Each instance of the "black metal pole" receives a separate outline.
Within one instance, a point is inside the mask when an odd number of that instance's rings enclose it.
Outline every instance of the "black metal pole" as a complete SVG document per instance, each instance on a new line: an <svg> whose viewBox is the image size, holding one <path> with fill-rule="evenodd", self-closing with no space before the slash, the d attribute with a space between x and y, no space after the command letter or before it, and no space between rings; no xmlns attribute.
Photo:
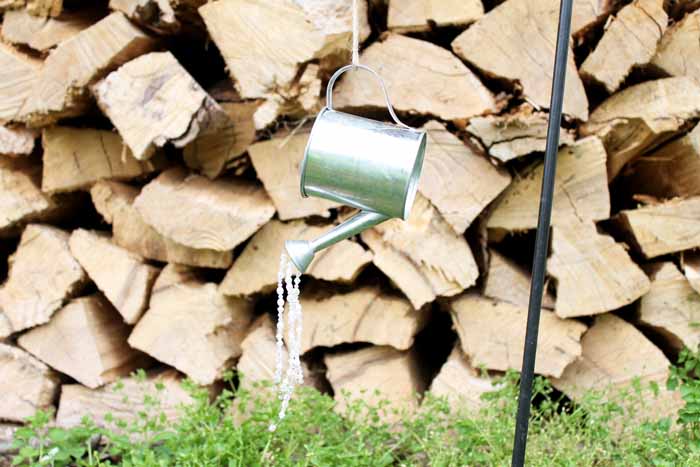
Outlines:
<svg viewBox="0 0 700 467"><path fill-rule="evenodd" d="M541 307L545 277L554 186L564 92L573 0L561 0L552 84L552 88L546 145L543 177L536 235L528 313L520 386L512 462L512 467L523 467L525 458L537 346Z"/></svg>

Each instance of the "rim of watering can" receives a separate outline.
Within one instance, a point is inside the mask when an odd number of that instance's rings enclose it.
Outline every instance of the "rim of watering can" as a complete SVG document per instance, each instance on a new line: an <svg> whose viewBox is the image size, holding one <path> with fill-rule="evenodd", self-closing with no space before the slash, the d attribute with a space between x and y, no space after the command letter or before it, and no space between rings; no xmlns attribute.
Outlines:
<svg viewBox="0 0 700 467"><path fill-rule="evenodd" d="M406 191L405 196L404 210L402 219L407 220L410 214L418 189L418 184L422 170L427 142L427 133L423 131L420 142L417 155L415 159L414 164Z"/></svg>

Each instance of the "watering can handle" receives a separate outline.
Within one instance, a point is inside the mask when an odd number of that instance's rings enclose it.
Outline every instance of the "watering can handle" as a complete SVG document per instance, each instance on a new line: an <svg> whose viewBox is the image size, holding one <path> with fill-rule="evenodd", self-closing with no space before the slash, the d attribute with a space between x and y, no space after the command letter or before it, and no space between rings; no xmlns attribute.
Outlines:
<svg viewBox="0 0 700 467"><path fill-rule="evenodd" d="M333 74L328 83L326 93L326 107L333 111L332 98L333 87L336 80L345 72L352 69L353 70L358 68L369 72L375 76L379 82L384 95L385 101L390 115L396 124L409 129L413 129L413 128L405 124L398 118L390 101L387 89L383 80L377 72L367 66L359 64L350 64L340 68Z"/></svg>

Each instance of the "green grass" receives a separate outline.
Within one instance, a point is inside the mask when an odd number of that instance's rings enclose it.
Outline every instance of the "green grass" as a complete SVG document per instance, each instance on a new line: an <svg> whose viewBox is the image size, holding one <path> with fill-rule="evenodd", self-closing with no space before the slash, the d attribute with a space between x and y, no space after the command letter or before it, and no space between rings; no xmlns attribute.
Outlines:
<svg viewBox="0 0 700 467"><path fill-rule="evenodd" d="M359 466L509 466L517 398L517 374L505 375L500 386L485 396L484 407L478 413L456 412L442 399L425 396L421 410L413 414L400 414L400 423L388 424L383 416L389 409L386 404L371 406L353 401L344 417L335 412L333 399L307 387L296 393L286 419L273 434L267 428L276 417L277 401L264 396L269 388L259 387L252 393L224 390L213 402L205 390L187 383L195 402L183 408L178 422L168 422L158 409L157 387L146 401L149 408L131 423L111 419L109 428L99 428L87 417L81 426L71 429L47 428L51 414L39 413L15 436L19 455L13 460L17 465L84 466ZM681 391L687 403L678 420L638 421L651 394L660 388L633 385L629 392L606 397L591 393L574 405L560 400L545 379L537 379L534 394L536 405L531 420L527 466L700 466L700 386L694 376L700 368L698 356L686 351L672 373L670 386ZM249 415L244 423L237 425L233 422L232 409ZM239 400L233 409L234 398Z"/></svg>

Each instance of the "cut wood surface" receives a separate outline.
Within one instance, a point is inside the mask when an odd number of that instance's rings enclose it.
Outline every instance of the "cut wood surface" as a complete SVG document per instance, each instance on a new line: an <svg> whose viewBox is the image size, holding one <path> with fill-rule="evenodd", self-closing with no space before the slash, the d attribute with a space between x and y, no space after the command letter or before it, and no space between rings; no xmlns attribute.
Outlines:
<svg viewBox="0 0 700 467"><path fill-rule="evenodd" d="M285 0L220 0L203 5L199 10L212 39L219 49L242 97L247 98L264 98L276 89L291 86L301 65L313 59L340 52L346 54L351 28L351 17L350 4L339 6L333 1ZM361 37L366 37L369 33L366 17L366 2L358 1L364 12L361 16ZM265 34L260 34L261 25L270 25Z"/></svg>
<svg viewBox="0 0 700 467"><path fill-rule="evenodd" d="M652 61L653 65L671 76L691 76L700 79L700 49L697 45L700 41L700 11L695 11L687 15L680 21L669 28L662 37Z"/></svg>
<svg viewBox="0 0 700 467"><path fill-rule="evenodd" d="M306 352L316 347L332 347L340 344L360 342L390 346L399 350L407 350L412 346L416 333L420 331L426 322L427 314L415 311L409 302L402 298L386 294L376 287L362 287L351 292L318 299L302 297L301 302L304 315L304 323L301 342L301 351Z"/></svg>
<svg viewBox="0 0 700 467"><path fill-rule="evenodd" d="M483 292L485 296L501 301L507 302L518 306L527 307L529 303L531 277L529 272L503 255L494 250L489 250L489 258L487 274L484 280L484 285ZM554 309L554 299L548 291L543 295L542 304L542 308Z"/></svg>
<svg viewBox="0 0 700 467"><path fill-rule="evenodd" d="M522 363L523 347L527 316L527 307L494 301L475 294L465 294L450 302L450 308L454 324L460 339L462 349L474 366L484 366L488 369L504 371L511 369L519 369ZM550 311L542 310L535 372L539 374L558 377L565 369L581 355L581 336L587 329L585 325L575 320L563 320Z"/></svg>
<svg viewBox="0 0 700 467"><path fill-rule="evenodd" d="M690 349L697 349L700 342L700 295L691 286L686 278L672 262L662 262L649 266L652 281L650 291L641 300L639 306L639 320L642 324L651 328L658 333L673 347L679 351L686 347Z"/></svg>
<svg viewBox="0 0 700 467"><path fill-rule="evenodd" d="M456 345L432 382L429 390L434 396L445 397L453 408L457 410L465 408L474 411L479 410L485 403L480 399L483 394L497 390L492 379L483 375L470 364L460 347Z"/></svg>
<svg viewBox="0 0 700 467"><path fill-rule="evenodd" d="M235 140L233 123L228 115L197 83L170 52L149 53L131 61L109 75L93 88L98 104L104 113L109 117L136 158L142 160L150 158L156 149L170 143L177 147L185 147L185 159L189 166L200 170L211 178L218 176L229 160L238 155L229 154Z"/></svg>
<svg viewBox="0 0 700 467"><path fill-rule="evenodd" d="M40 52L46 52L63 42L73 37L99 19L97 15L88 10L87 13L63 15L59 18L46 18L33 15L26 10L7 11L3 16L2 31L2 38L9 43L23 45Z"/></svg>
<svg viewBox="0 0 700 467"><path fill-rule="evenodd" d="M677 77L644 82L627 88L611 96L595 109L591 114L589 121L582 125L579 130L582 135L596 134L601 137L608 153L608 179L615 178L626 164L650 149L668 139L683 129L689 119L700 117L700 82L688 77Z"/></svg>
<svg viewBox="0 0 700 467"><path fill-rule="evenodd" d="M329 216L329 209L339 207L340 203L313 197L302 198L300 191L299 168L302 162L309 135L308 132L294 135L274 137L272 139L251 145L248 151L254 168L276 208L280 219L286 220L304 217L312 215Z"/></svg>
<svg viewBox="0 0 700 467"><path fill-rule="evenodd" d="M123 180L137 178L152 172L163 165L162 157L151 161L137 161L124 145L119 135L110 131L53 126L43 131L43 166L42 191L50 193L83 189L102 179Z"/></svg>
<svg viewBox="0 0 700 467"><path fill-rule="evenodd" d="M24 422L26 418L32 416L39 410L47 410L51 408L59 387L59 376L43 363L21 349L6 344L0 343L0 392L2 396L0 400L0 419L17 422Z"/></svg>
<svg viewBox="0 0 700 467"><path fill-rule="evenodd" d="M573 5L571 28L572 35L579 38L587 34L597 25L606 19L609 14L617 8L621 2L620 0L577 0Z"/></svg>
<svg viewBox="0 0 700 467"><path fill-rule="evenodd" d="M163 236L145 222L137 210L133 207L133 203L139 193L138 189L127 185L115 182L99 182L91 188L91 196L96 209L108 223L112 224L113 240L117 245L147 258L165 262L171 262L194 266L224 269L232 265L232 251L217 251L209 249L196 249L185 246Z"/></svg>
<svg viewBox="0 0 700 467"><path fill-rule="evenodd" d="M446 120L464 119L496 110L496 103L492 94L479 80L477 76L449 51L428 42L391 33L383 42L376 42L365 49L361 55L361 63L371 67L379 73L386 84L393 107L400 112L430 115ZM350 74L344 77L336 87L336 96L333 103L337 107L369 107L385 109L384 95L378 83L371 82L372 76L364 72ZM416 89L422 90L417 94Z"/></svg>
<svg viewBox="0 0 700 467"><path fill-rule="evenodd" d="M389 29L398 32L420 32L430 30L433 25L438 27L449 26L459 26L464 27L484 15L484 9L481 0L470 0L466 1L454 0L390 0L389 4L387 21Z"/></svg>
<svg viewBox="0 0 700 467"><path fill-rule="evenodd" d="M682 265L684 273L691 287L700 294L700 252L688 252L682 256Z"/></svg>
<svg viewBox="0 0 700 467"><path fill-rule="evenodd" d="M631 303L649 291L649 280L642 270L633 262L623 245L616 243L612 237L598 233L594 224L588 223L568 226L555 226L552 231L552 252L547 264L548 271L556 280L557 295L555 309L556 314L561 317L587 316L617 309Z"/></svg>
<svg viewBox="0 0 700 467"><path fill-rule="evenodd" d="M90 102L88 87L124 62L145 52L154 46L153 41L140 30L129 22L123 14L115 12L62 43L50 53L36 76L36 81L20 111L19 119L35 126L49 124L63 117L79 115Z"/></svg>
<svg viewBox="0 0 700 467"><path fill-rule="evenodd" d="M134 202L134 206L141 215L143 220L162 235L182 245L194 248L221 251L230 250L251 236L273 216L275 209L261 185L241 179L220 179L212 181L204 177L192 174L181 168L177 167L164 172L153 181L144 187Z"/></svg>
<svg viewBox="0 0 700 467"><path fill-rule="evenodd" d="M418 408L417 392L424 390L426 385L420 370L415 352L407 351L399 351L391 347L383 346L373 346L359 350L327 355L324 359L327 369L327 377L334 390L337 410L342 412L347 406L347 400L342 392L348 391L350 399L360 398L372 404L387 400L389 405L382 413L385 420L390 421L399 416L391 413L391 408L400 408L410 410Z"/></svg>
<svg viewBox="0 0 700 467"><path fill-rule="evenodd" d="M463 236L456 234L427 199L419 195L416 199L409 219L405 221L396 219L388 221L362 233L362 239L370 248L374 254L373 263L396 284L411 302L416 310L440 296L453 296L475 284L479 271L469 246Z"/></svg>
<svg viewBox="0 0 700 467"><path fill-rule="evenodd" d="M606 152L599 138L592 137L581 140L560 150L557 157L557 170L555 178L554 197L552 211L552 225L561 225L606 219L610 216L610 197L608 189L605 164ZM533 229L537 227L539 200L544 168L543 162L538 162L516 178L495 203L486 226L492 229L498 228L510 231Z"/></svg>
<svg viewBox="0 0 700 467"><path fill-rule="evenodd" d="M30 155L33 152L37 135L35 131L22 127L7 127L0 124L0 156L7 156L14 157Z"/></svg>
<svg viewBox="0 0 700 467"><path fill-rule="evenodd" d="M273 219L260 229L252 238L225 277L219 288L225 295L245 296L257 293L266 293L275 289L277 281L277 273L280 261L280 256L284 249L284 241L292 239L301 239L306 240L315 239L334 226L311 226L302 221L293 221L286 224ZM317 254L305 274L315 278L329 281L350 283L372 259L372 253L363 249L356 241L344 240L316 253Z"/></svg>
<svg viewBox="0 0 700 467"><path fill-rule="evenodd" d="M22 159L15 160L0 158L0 236L17 233L22 226L28 222L49 220L59 214L64 209L51 198L40 190L41 167L29 161Z"/></svg>
<svg viewBox="0 0 700 467"><path fill-rule="evenodd" d="M29 100L32 95L34 85L41 66L41 61L19 52L10 46L0 42L0 125L17 119L21 112L24 104Z"/></svg>
<svg viewBox="0 0 700 467"><path fill-rule="evenodd" d="M466 145L457 137L450 133L444 125L436 121L431 121L422 127L427 133L427 143L419 187L420 192L434 205L448 224L459 234L463 233L488 204L509 185L511 178L507 171L499 169L483 156L474 145Z"/></svg>
<svg viewBox="0 0 700 467"><path fill-rule="evenodd" d="M693 197L685 199L675 199L659 204L646 206L631 210L622 210L615 220L628 234L636 247L646 258L652 258L662 255L694 248L700 247L700 197Z"/></svg>
<svg viewBox="0 0 700 467"><path fill-rule="evenodd" d="M700 195L700 123L692 131L661 146L639 158L633 163L629 174L625 173L625 184L630 187L630 192L641 193L661 198L688 197Z"/></svg>
<svg viewBox="0 0 700 467"><path fill-rule="evenodd" d="M159 272L158 268L146 264L142 258L114 244L108 235L82 229L76 229L71 235L69 242L71 252L93 281L122 316L125 322L131 324L136 323L147 306L152 286Z"/></svg>
<svg viewBox="0 0 700 467"><path fill-rule="evenodd" d="M630 4L622 8L607 27L603 36L594 49L587 57L583 63L580 70L582 77L600 84L610 93L615 92L635 67L643 66L650 62L656 51L657 44L666 28L668 17L663 7L664 0L636 0Z"/></svg>
<svg viewBox="0 0 700 467"><path fill-rule="evenodd" d="M49 323L35 328L20 336L17 342L20 346L51 367L70 376L82 384L90 388L96 388L127 375L145 363L143 355L128 346L126 340L130 330L116 310L99 294L73 300L55 314Z"/></svg>
<svg viewBox="0 0 700 467"><path fill-rule="evenodd" d="M161 286L157 279L150 300L150 306L138 323L129 337L129 345L141 350L162 362L170 365L184 373L198 384L208 385L219 379L235 358L241 355L241 343L247 332L252 318L252 304L242 299L227 297L217 291L217 284L192 281Z"/></svg>
<svg viewBox="0 0 700 467"><path fill-rule="evenodd" d="M177 32L181 26L172 5L179 3L179 1L163 0L110 0L109 5L110 9L124 13L129 19L146 28L162 34L169 34Z"/></svg>
<svg viewBox="0 0 700 467"><path fill-rule="evenodd" d="M114 421L119 420L129 423L135 422L141 413L153 407L145 402L145 398L149 399L151 404L157 404L157 410L169 421L175 421L181 413L178 409L179 405L191 405L194 401L182 384L182 378L174 369L150 374L143 380L138 377L132 376L98 389L90 389L77 384L63 384L55 425L62 427L72 427L79 426L85 414L90 414L92 421L99 426L114 428Z"/></svg>
<svg viewBox="0 0 700 467"><path fill-rule="evenodd" d="M507 162L513 159L535 152L544 152L546 145L546 138L548 118L546 112L536 112L530 104L523 104L512 113L499 116L492 115L470 119L467 131L479 139L485 146L491 156L503 162ZM574 143L574 135L570 130L560 128L560 145L570 145Z"/></svg>
<svg viewBox="0 0 700 467"><path fill-rule="evenodd" d="M42 225L30 225L24 230L17 251L12 258L8 279L0 289L0 308L8 319L14 333L49 321L56 310L60 308L65 300L79 292L86 279L85 273L70 251L68 243L69 237L68 233L53 227Z"/></svg>
<svg viewBox="0 0 700 467"><path fill-rule="evenodd" d="M519 83L524 97L538 107L546 108L550 105L551 87L551 75L553 67L558 18L558 3L554 0L509 0L498 5L456 38L452 43L452 48L456 54L488 75ZM588 101L574 62L573 53L569 52L568 57L563 109L564 113L585 121L588 117Z"/></svg>

